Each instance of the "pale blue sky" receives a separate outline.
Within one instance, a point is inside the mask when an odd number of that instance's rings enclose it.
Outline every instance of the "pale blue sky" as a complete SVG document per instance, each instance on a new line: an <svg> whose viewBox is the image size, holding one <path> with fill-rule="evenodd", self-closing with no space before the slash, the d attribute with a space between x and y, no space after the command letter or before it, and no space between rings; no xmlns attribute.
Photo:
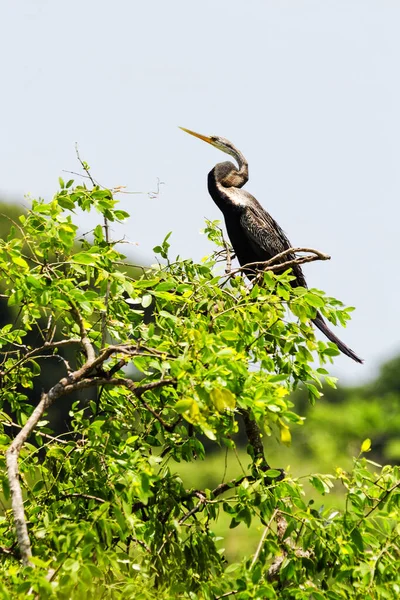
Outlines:
<svg viewBox="0 0 400 600"><path fill-rule="evenodd" d="M250 180L247 187L282 226L294 245L313 246L332 255L330 263L315 263L305 267L308 283L357 307L351 324L339 335L367 362L361 367L345 357L337 358L334 371L346 382L372 378L379 364L400 350L398 241L400 186L400 3L396 0L246 0L159 1L21 0L0 3L2 78L0 125L0 194L22 202L24 193L51 197L62 169L77 170L73 144L78 141L82 157L90 163L95 176L107 186L126 184L130 190L154 190L157 176L165 182L160 197L124 196L121 205L133 215L129 223L115 232L139 243L137 253L151 262L151 249L172 229L173 252L198 259L210 249L200 234L204 217L221 218L207 192L206 174L224 155L178 130L177 125L226 137L241 149L250 163ZM88 218L81 227L91 227Z"/></svg>

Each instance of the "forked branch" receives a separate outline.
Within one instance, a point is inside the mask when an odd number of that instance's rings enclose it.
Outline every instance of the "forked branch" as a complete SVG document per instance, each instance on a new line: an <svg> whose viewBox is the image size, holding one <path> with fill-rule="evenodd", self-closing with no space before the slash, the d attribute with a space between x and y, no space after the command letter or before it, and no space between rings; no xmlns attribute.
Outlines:
<svg viewBox="0 0 400 600"><path fill-rule="evenodd" d="M276 255L269 260L250 263L233 270L231 270L227 276L226 281L230 278L240 273L253 272L261 273L265 271L271 271L276 272L291 268L292 266L299 265L319 260L330 260L330 256L315 249L300 247L290 248ZM304 256L295 257L299 253L308 253Z"/></svg>

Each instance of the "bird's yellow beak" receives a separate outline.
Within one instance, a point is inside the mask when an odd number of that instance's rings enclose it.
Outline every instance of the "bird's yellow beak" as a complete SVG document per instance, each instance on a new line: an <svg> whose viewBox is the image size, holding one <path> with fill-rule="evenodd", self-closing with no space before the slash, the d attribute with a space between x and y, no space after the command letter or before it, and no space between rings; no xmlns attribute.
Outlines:
<svg viewBox="0 0 400 600"><path fill-rule="evenodd" d="M181 127L178 127L182 130L193 136L194 136L212 145L213 145L212 139L209 137L204 136L200 134L185 128Z"/></svg>

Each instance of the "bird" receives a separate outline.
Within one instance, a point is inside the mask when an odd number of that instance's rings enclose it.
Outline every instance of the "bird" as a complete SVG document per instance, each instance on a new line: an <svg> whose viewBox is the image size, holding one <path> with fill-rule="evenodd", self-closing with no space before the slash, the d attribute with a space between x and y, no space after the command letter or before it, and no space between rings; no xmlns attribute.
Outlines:
<svg viewBox="0 0 400 600"><path fill-rule="evenodd" d="M288 238L277 222L247 190L242 189L249 179L248 163L242 153L227 139L217 136L205 136L188 129L180 127L185 132L210 144L225 153L233 157L237 161L237 166L230 161L218 163L208 174L208 190L213 200L223 214L228 235L237 258L242 267L252 264L269 260L278 254L292 247ZM333 333L318 310L312 322L331 342L335 343L340 351L358 363L364 363L362 359ZM293 287L301 286L307 288L306 279L300 266L296 264L291 267L295 278L292 282ZM295 259L294 255L288 255L284 260ZM246 275L251 278L251 270Z"/></svg>

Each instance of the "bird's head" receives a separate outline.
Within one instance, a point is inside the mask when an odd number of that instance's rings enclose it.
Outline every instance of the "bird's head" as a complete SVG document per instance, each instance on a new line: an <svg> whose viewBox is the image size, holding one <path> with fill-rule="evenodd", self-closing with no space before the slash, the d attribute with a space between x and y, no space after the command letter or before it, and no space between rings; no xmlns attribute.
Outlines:
<svg viewBox="0 0 400 600"><path fill-rule="evenodd" d="M210 144L223 152L228 154L232 156L237 160L239 155L241 154L230 141L222 137L216 136L205 136L188 129L181 127L179 128L191 135L196 137Z"/></svg>

